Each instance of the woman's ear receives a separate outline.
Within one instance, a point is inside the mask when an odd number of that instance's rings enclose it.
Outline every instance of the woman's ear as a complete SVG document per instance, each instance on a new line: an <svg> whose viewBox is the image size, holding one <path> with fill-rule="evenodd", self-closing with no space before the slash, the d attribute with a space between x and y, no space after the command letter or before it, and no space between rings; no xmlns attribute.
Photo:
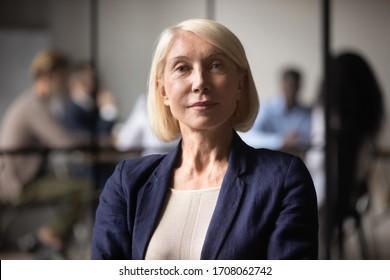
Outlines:
<svg viewBox="0 0 390 280"><path fill-rule="evenodd" d="M242 96L244 92L245 88L246 82L247 77L246 72L243 71L239 73L238 86L237 91L238 89L238 96L237 100L239 100Z"/></svg>
<svg viewBox="0 0 390 280"><path fill-rule="evenodd" d="M159 83L158 88L159 95L160 95L163 101L164 105L169 106L170 106L169 98L168 97L166 93L165 88L162 84Z"/></svg>

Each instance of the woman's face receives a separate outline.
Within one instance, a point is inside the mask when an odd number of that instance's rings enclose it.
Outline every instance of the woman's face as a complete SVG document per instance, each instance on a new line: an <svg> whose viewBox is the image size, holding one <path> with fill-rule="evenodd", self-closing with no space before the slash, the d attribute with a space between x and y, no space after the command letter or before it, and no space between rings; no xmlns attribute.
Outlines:
<svg viewBox="0 0 390 280"><path fill-rule="evenodd" d="M163 73L163 82L162 97L166 106L169 106L172 114L179 122L182 133L187 129L194 130L204 130L217 129L222 127L231 128L232 124L231 118L235 111L237 103L243 90L244 74L238 69L237 65L218 48L190 32L182 31L178 34L167 56L165 66Z"/></svg>

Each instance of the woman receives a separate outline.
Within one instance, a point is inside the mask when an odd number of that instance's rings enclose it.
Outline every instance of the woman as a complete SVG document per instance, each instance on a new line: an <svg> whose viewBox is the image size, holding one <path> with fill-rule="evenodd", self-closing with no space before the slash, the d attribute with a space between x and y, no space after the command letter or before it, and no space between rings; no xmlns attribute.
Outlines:
<svg viewBox="0 0 390 280"><path fill-rule="evenodd" d="M97 212L93 238L92 258L97 259L317 259L317 233L318 229L316 196L310 175L301 161L293 156L267 150L256 150L246 145L234 131L246 131L252 126L258 111L258 97L245 52L239 40L225 27L213 21L201 19L191 19L169 28L163 32L156 47L150 74L148 98L148 109L152 128L159 138L167 141L182 137L181 141L175 150L166 155L155 155L122 162L108 181L102 194Z"/></svg>

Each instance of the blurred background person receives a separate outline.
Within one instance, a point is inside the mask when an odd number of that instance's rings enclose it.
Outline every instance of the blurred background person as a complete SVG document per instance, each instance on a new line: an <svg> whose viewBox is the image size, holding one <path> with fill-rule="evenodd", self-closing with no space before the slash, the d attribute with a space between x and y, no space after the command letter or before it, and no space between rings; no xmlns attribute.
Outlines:
<svg viewBox="0 0 390 280"><path fill-rule="evenodd" d="M97 70L89 63L81 63L72 68L69 80L69 97L64 107L63 114L59 116L59 119L67 129L76 133L81 133L88 134L95 143L101 147L112 148L113 144L111 132L117 121L118 113L118 109L115 97L113 93L100 87ZM71 174L75 176L93 180L94 187L98 190L104 185L106 180L113 170L115 165L111 162L107 161L94 161L92 165L89 159L81 153L75 153L75 160L68 162L67 166Z"/></svg>
<svg viewBox="0 0 390 280"><path fill-rule="evenodd" d="M292 151L297 150L301 150L307 148L310 142L311 110L298 102L298 96L301 84L301 75L298 69L288 68L283 71L281 78L281 94L277 95L267 102L264 102L261 106L258 117L252 129L243 136L246 142L254 147L263 148Z"/></svg>
<svg viewBox="0 0 390 280"><path fill-rule="evenodd" d="M318 202L320 223L319 242L319 259L325 258L325 230L330 227L330 233L337 232L340 256L342 259L344 236L343 222L349 217L353 218L358 231L363 258L368 258L366 238L362 228L362 216L368 209L370 196L369 191L369 175L374 154L377 149L377 138L382 126L384 114L382 91L371 67L363 56L354 52L343 52L333 58L331 66L332 74L332 81L330 89L331 113L330 124L335 143L335 153L330 156L335 156L335 185L331 185L331 195L329 203L330 224L326 224L325 215L325 152L325 129L324 96L322 92L312 111L311 145L306 154L305 161L313 179L316 189Z"/></svg>
<svg viewBox="0 0 390 280"><path fill-rule="evenodd" d="M113 94L107 90L100 90L96 71L89 63L85 63L79 65L74 68L70 75L69 88L70 95L68 101L65 106L64 114L62 115L61 120L68 129L84 132L95 132L99 134L110 134L113 127L117 119L118 114L118 110L115 99Z"/></svg>
<svg viewBox="0 0 390 280"><path fill-rule="evenodd" d="M124 151L134 149L138 149L142 150L142 155L166 153L176 146L178 142L178 140L168 142L164 142L156 137L149 125L147 111L147 101L146 94L144 93L139 95L131 113L123 125L119 129L115 136L115 147L120 151Z"/></svg>
<svg viewBox="0 0 390 280"><path fill-rule="evenodd" d="M335 136L336 146L336 164L337 168L336 177L337 185L332 186L332 193L331 202L333 206L330 210L334 211L334 226L337 227L339 241L340 257L343 258L344 250L344 233L343 224L347 217L352 217L359 234L362 257L368 258L367 240L362 227L362 217L368 210L370 196L369 189L369 175L374 153L377 149L377 136L381 130L384 114L382 91L372 68L363 56L354 52L344 52L335 57L332 67L333 82L330 89L332 93L331 120L331 127Z"/></svg>
<svg viewBox="0 0 390 280"><path fill-rule="evenodd" d="M90 139L86 135L71 133L56 119L60 111L53 110L52 101L56 100L56 96L63 96L67 91L69 64L68 59L63 55L54 51L42 51L35 56L31 65L31 75L33 79L32 87L17 98L9 107L3 118L0 135L0 149L5 152L3 159L3 167L0 173L0 202L16 205L26 204L35 201L43 201L58 197L70 196L71 200L83 193L83 184L75 181L70 184L53 180L37 180L43 176L46 156L40 149L53 148L70 148L87 144ZM47 247L59 252L63 249L66 238L70 234L71 227L78 217L79 204L75 203L73 208L62 217L50 224L41 227L36 235L23 244L30 249L41 247Z"/></svg>

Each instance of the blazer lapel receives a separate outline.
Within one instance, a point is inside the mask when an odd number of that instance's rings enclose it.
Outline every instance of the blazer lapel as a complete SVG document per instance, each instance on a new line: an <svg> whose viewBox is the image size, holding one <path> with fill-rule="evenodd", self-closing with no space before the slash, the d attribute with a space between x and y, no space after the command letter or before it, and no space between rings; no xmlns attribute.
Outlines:
<svg viewBox="0 0 390 280"><path fill-rule="evenodd" d="M133 259L145 259L146 250L159 218L160 211L164 204L167 192L171 183L172 171L176 161L177 156L180 150L181 144L179 144L176 149L170 152L161 162L153 174L141 190L137 198L138 203L133 231L133 240L137 240L137 243L133 243Z"/></svg>
<svg viewBox="0 0 390 280"><path fill-rule="evenodd" d="M217 202L206 236L203 246L201 255L201 259L217 259L220 250L232 224L234 217L240 206L240 201L244 190L245 184L241 179L240 176L245 170L246 166L245 156L239 155L245 151L245 145L235 132L233 139L231 153L229 159L229 166L221 187L220 193Z"/></svg>
<svg viewBox="0 0 390 280"><path fill-rule="evenodd" d="M239 207L241 198L244 188L244 183L230 172L225 177L218 199L206 236L201 255L201 259L216 259L217 257L223 242L228 232L234 217Z"/></svg>

